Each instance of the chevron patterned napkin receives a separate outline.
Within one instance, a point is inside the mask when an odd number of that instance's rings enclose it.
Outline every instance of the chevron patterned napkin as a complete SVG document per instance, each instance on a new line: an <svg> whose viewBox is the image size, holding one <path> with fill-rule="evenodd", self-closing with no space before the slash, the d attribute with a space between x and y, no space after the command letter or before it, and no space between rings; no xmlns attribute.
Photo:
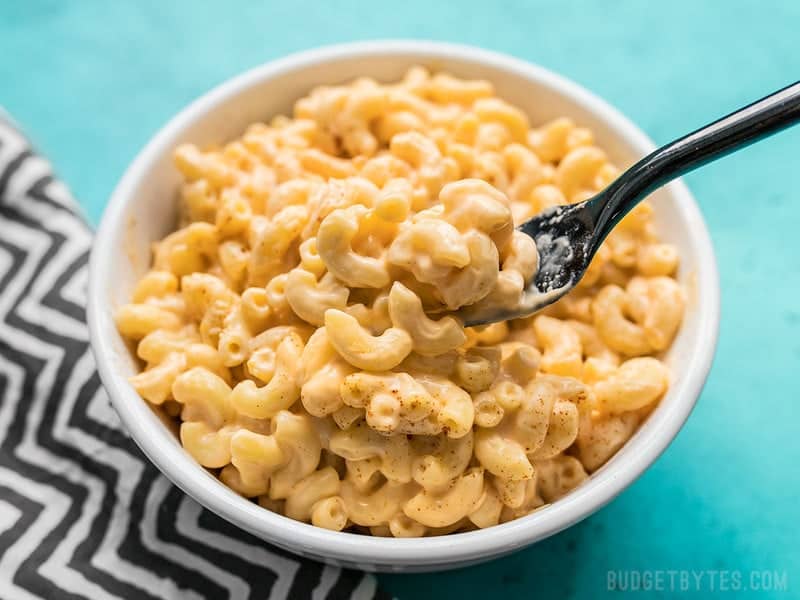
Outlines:
<svg viewBox="0 0 800 600"><path fill-rule="evenodd" d="M208 511L177 489L146 460L121 426L100 383L90 350L84 315L87 265L92 235L65 186L54 178L49 164L33 152L28 143L0 111L0 598L12 600L34 598L58 599L171 598L311 599L383 597L372 576L300 559L247 534Z"/></svg>

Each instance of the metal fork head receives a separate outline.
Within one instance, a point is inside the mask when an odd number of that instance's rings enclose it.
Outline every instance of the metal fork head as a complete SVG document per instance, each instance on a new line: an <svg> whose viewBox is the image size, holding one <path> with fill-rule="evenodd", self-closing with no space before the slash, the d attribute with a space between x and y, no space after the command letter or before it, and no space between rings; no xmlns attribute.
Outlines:
<svg viewBox="0 0 800 600"><path fill-rule="evenodd" d="M536 243L539 259L539 264L535 277L528 283L528 289L534 288L541 293L548 293L554 290L574 286L583 275L594 253L595 228L592 207L589 200L576 204L552 207L521 225L518 230L532 237Z"/></svg>
<svg viewBox="0 0 800 600"><path fill-rule="evenodd" d="M457 312L467 326L475 326L508 319L528 316L556 301L569 292L583 276L596 250L597 242L595 223L596 219L595 210L597 205L594 198L577 204L552 207L519 226L518 230L533 238L538 252L538 269L532 280L528 282L517 306L509 307L484 307L472 309L466 307Z"/></svg>

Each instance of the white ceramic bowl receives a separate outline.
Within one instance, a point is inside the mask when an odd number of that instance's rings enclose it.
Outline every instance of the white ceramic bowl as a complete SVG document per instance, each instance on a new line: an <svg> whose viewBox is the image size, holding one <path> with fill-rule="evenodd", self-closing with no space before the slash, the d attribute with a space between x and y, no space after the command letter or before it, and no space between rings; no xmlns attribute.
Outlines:
<svg viewBox="0 0 800 600"><path fill-rule="evenodd" d="M666 240L677 245L681 254L680 278L690 292L685 322L666 358L675 380L661 404L627 444L583 485L552 505L523 518L484 530L428 539L390 539L327 531L274 514L238 496L201 467L184 451L176 438L126 381L136 368L130 351L115 329L112 315L115 308L129 299L133 285L148 267L150 243L169 233L175 224L178 175L172 165L172 149L181 142L223 142L238 136L249 123L290 111L294 101L316 85L338 83L360 76L396 81L410 65L421 64L468 78L484 78L493 82L499 95L525 110L535 124L564 114L594 131L598 142L619 165L628 165L654 148L652 142L634 125L605 102L575 84L544 69L510 57L470 47L415 41L391 41L348 44L307 51L260 66L228 81L192 103L163 127L138 155L114 191L98 231L91 259L89 322L91 339L101 378L124 425L147 456L180 488L211 510L245 530L287 550L333 564L369 570L416 571L452 568L488 560L524 547L564 529L595 512L630 485L655 460L677 434L695 404L709 370L716 345L719 316L718 274L709 236L695 201L683 183L675 182L655 194L658 229Z"/></svg>

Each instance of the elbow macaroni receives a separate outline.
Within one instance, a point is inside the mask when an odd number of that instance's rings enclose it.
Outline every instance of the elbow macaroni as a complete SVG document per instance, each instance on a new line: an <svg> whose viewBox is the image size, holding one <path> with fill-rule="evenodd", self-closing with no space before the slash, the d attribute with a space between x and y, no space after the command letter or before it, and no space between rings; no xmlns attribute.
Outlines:
<svg viewBox="0 0 800 600"><path fill-rule="evenodd" d="M669 387L670 373L655 354L667 350L680 327L686 299L674 277L680 262L676 249L655 236L651 207L645 202L623 220L603 245L577 289L537 316L468 330L457 317L435 313L475 304L513 302L539 266L535 243L513 227L550 206L580 201L608 184L617 172L590 133L564 117L533 129L523 111L496 97L490 82L465 80L415 67L398 83L382 84L364 77L346 85L319 87L295 104L294 115L251 126L239 140L209 151L187 144L176 149L174 162L186 181L181 188L181 228L154 246L153 266L115 316L120 333L134 343L143 367L130 381L142 397L180 421L180 440L190 454L236 492L286 516L332 530L400 537L417 537L492 526L525 515L571 491L608 460L624 444Z"/></svg>

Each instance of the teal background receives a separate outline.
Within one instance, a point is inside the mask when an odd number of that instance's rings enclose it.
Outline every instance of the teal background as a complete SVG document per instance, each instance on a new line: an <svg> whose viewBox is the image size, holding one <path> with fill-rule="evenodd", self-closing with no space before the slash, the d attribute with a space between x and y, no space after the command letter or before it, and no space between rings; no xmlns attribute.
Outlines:
<svg viewBox="0 0 800 600"><path fill-rule="evenodd" d="M443 2L412 0L391 3L286 1L265 3L8 1L0 2L0 103L22 124L80 200L92 223L97 223L111 189L137 151L160 126L189 101L229 77L252 66L312 46L359 39L413 37L463 42L509 53L566 75L612 102L659 144L800 78L800 2L643 2ZM606 591L608 570L741 570L746 587L751 569L786 572L787 592L717 592L729 597L800 597L800 479L799 458L800 278L798 228L800 221L800 131L799 127L686 177L708 221L720 264L723 295L721 338L715 364L698 406L677 439L651 469L612 504L575 527L511 557L461 571L428 575L380 576L383 586L400 598L482 597L523 598L598 598L630 595ZM714 596L708 574L696 597ZM676 595L667 591L637 597Z"/></svg>

